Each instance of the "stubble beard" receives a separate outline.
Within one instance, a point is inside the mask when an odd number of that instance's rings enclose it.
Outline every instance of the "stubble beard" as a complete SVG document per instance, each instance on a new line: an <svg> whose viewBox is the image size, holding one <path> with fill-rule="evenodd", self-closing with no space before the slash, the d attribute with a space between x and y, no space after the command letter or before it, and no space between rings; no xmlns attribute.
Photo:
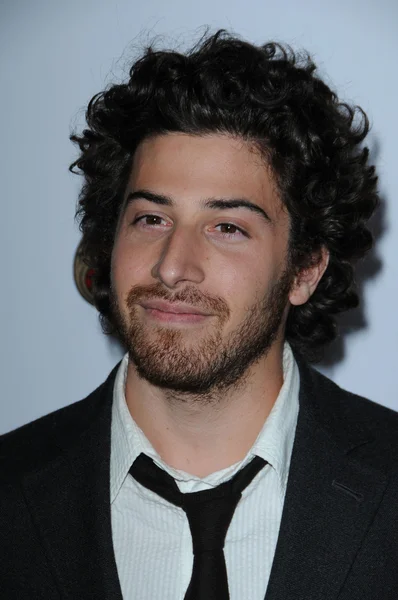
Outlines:
<svg viewBox="0 0 398 600"><path fill-rule="evenodd" d="M177 396L181 398L196 397L203 402L213 400L230 388L242 385L251 366L268 353L278 334L286 306L292 278L290 272L286 270L265 297L259 299L248 308L246 316L238 327L223 339L223 327L229 318L230 310L222 298L205 296L194 288L187 288L173 295L169 294L160 283L149 286L135 286L128 295L126 304L128 311L127 319L122 313L116 299L116 295L112 293L113 319L120 339L126 348L138 375L153 385L162 388L173 396ZM151 298L160 298L170 301L188 302L197 307L211 310L216 316L211 318L216 320L211 330L197 342L192 342L192 332L188 343L186 333L182 330L170 329L165 326L151 327L150 331L138 316L137 301Z"/></svg>

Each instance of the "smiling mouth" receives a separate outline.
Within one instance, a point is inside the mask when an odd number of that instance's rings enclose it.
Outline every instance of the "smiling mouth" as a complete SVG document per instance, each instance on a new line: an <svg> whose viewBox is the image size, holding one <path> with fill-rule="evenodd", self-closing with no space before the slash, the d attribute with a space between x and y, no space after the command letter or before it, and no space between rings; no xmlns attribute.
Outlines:
<svg viewBox="0 0 398 600"><path fill-rule="evenodd" d="M202 322L211 315L193 306L181 303L172 303L161 300L154 300L139 303L147 315L155 320L168 323L198 323Z"/></svg>

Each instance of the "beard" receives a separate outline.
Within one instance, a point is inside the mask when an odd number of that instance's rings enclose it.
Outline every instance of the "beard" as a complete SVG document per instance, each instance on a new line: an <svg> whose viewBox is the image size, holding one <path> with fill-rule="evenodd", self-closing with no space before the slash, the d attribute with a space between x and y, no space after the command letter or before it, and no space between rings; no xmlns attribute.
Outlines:
<svg viewBox="0 0 398 600"><path fill-rule="evenodd" d="M230 315L230 309L223 298L205 295L192 286L171 295L161 283L145 286L134 286L126 297L127 317L123 315L116 298L116 294L112 291L112 315L116 330L121 341L126 348L139 376L154 385L179 395L211 397L243 382L250 366L266 355L277 337L286 307L292 280L291 271L286 270L265 297L259 299L247 308L247 313L240 325L228 334L223 336L223 327ZM159 298L172 302L184 302L201 309L207 310L216 316L217 322L207 333L195 341L190 341L195 335L195 330L188 336L186 331L159 326L147 326L139 317L137 305L140 301Z"/></svg>

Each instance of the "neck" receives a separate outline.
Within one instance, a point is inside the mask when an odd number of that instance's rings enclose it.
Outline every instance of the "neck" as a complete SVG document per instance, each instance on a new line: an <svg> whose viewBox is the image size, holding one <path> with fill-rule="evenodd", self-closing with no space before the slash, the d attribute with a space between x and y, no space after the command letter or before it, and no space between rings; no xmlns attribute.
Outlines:
<svg viewBox="0 0 398 600"><path fill-rule="evenodd" d="M126 384L126 400L131 415L161 458L171 467L202 477L227 467L243 459L255 441L276 400L283 382L282 351L282 344L271 348L267 355L251 367L242 381L232 389L202 397L175 394L152 385L138 376L133 364L129 362Z"/></svg>

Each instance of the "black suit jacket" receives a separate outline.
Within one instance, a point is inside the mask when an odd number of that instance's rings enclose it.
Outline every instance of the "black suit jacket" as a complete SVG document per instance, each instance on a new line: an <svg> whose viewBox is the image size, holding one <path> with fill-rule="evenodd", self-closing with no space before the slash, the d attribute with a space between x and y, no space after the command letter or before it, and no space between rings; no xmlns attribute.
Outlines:
<svg viewBox="0 0 398 600"><path fill-rule="evenodd" d="M340 389L326 378L299 362L301 381L299 414L280 532L265 600L398 600L398 414ZM103 384L87 398L38 420L0 438L0 599L5 600L122 600L113 550L111 532L109 476L111 404L115 369ZM140 589L134 597L140 599Z"/></svg>

